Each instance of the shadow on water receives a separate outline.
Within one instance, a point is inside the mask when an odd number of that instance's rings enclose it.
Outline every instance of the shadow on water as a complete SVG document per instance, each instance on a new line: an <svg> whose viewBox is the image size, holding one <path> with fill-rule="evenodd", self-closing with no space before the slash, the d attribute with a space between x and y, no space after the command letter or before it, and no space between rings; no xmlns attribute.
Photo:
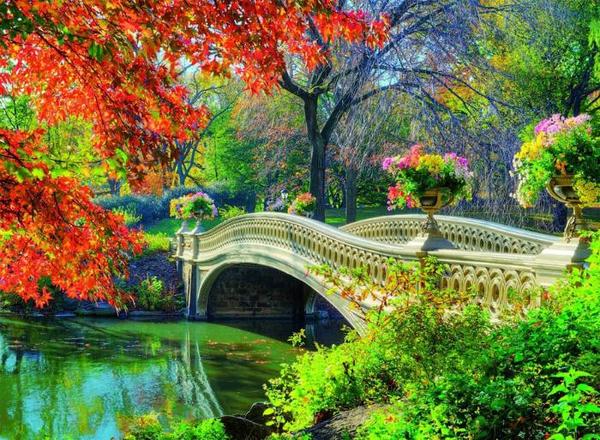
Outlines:
<svg viewBox="0 0 600 440"><path fill-rule="evenodd" d="M112 319L26 320L0 317L0 435L0 439L51 437L56 438L106 439L119 438L128 418L153 411L179 418L196 419L243 412L254 402L264 399L262 384L279 372L280 364L292 361L302 350L291 347L287 340L291 334L302 327L302 323L289 321L230 321L218 323L196 322L139 322ZM339 342L343 336L333 321L328 324L322 323L306 324L310 343L315 339L321 343Z"/></svg>
<svg viewBox="0 0 600 440"><path fill-rule="evenodd" d="M345 329L349 325L344 319L310 320L262 319L236 320L230 320L212 321L221 325L243 330L250 333L264 336L278 341L287 343L291 335L305 329L307 348L312 349L315 347L315 343L328 346L342 343L346 334Z"/></svg>

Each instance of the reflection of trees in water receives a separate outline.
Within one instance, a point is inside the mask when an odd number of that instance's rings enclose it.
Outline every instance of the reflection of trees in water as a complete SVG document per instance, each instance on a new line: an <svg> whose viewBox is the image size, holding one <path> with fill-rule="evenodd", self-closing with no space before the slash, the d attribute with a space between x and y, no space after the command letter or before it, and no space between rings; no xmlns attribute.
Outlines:
<svg viewBox="0 0 600 440"><path fill-rule="evenodd" d="M209 382L203 363L198 340L192 340L188 329L182 343L181 357L173 359L169 364L169 374L178 385L177 390L179 397L183 404L193 408L193 416L197 418L208 418L217 417L223 415L223 410Z"/></svg>

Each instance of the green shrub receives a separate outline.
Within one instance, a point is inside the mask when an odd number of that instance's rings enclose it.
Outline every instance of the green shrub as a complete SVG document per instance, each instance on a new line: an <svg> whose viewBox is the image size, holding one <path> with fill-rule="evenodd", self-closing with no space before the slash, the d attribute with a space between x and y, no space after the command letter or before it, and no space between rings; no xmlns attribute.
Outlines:
<svg viewBox="0 0 600 440"><path fill-rule="evenodd" d="M142 220L142 216L137 214L136 209L135 211L135 206L123 206L125 207L120 207L112 209L113 213L121 215L124 219L125 225L129 226L133 226L137 224Z"/></svg>
<svg viewBox="0 0 600 440"><path fill-rule="evenodd" d="M376 291L392 309L367 316L369 327L366 335L360 339L353 332L342 345L305 354L283 369L280 377L272 380L266 390L274 423L286 430L297 431L340 410L377 402L385 405L385 409L375 413L359 431L358 439L480 439L521 438L528 439L595 438L600 431L600 419L597 415L600 364L600 234L595 234L592 245L593 253L586 272L576 271L553 289L541 308L529 312L526 318L509 320L497 325L492 324L487 313L451 291L438 290L435 285L437 271L425 266L425 270L405 265L391 266L393 276L382 286L368 286L369 280L359 271L345 271L342 278L320 267L320 272L351 300L364 298ZM574 372L586 372L585 381L565 383Z"/></svg>
<svg viewBox="0 0 600 440"><path fill-rule="evenodd" d="M148 255L153 254L159 252L169 252L171 247L171 240L174 238L163 233L157 233L153 234L149 233L144 233L144 239L146 243L146 247L144 248L143 255Z"/></svg>
<svg viewBox="0 0 600 440"><path fill-rule="evenodd" d="M235 206L224 206L223 208L219 209L219 215L223 221L242 215L246 214L246 210L243 208Z"/></svg>
<svg viewBox="0 0 600 440"><path fill-rule="evenodd" d="M378 291L379 296L395 304L393 313L373 312L367 317L369 326L367 335L359 339L355 333L350 333L344 344L330 348L319 347L316 352L303 354L294 364L284 366L280 377L273 379L265 389L271 403L274 422L284 429L293 431L307 427L324 414L369 403L384 401L408 391L416 383L428 383L441 372L460 370L466 356L473 355L481 349L481 336L486 334L490 327L486 312L473 305L467 305L470 297L448 290L440 291L431 288L440 274L437 268L427 265L424 272L416 265L407 265L390 261L388 265L389 277L385 287L386 292ZM345 281L338 284L338 290L360 299L371 280L361 271L345 271ZM453 319L447 319L447 310L456 304L464 304L464 311ZM314 269L326 277L336 275L321 267ZM398 294L399 284L405 289ZM394 292L393 299L387 296Z"/></svg>
<svg viewBox="0 0 600 440"><path fill-rule="evenodd" d="M227 440L228 438L225 431L224 426L220 420L214 419L206 419L195 425L181 424L175 428L174 432L169 435L165 436L165 440Z"/></svg>
<svg viewBox="0 0 600 440"><path fill-rule="evenodd" d="M224 426L220 420L216 419L211 419L203 420L195 424L181 423L174 428L172 432L166 432L163 428L155 414L149 414L137 418L132 424L123 440L228 440L229 438L225 431Z"/></svg>
<svg viewBox="0 0 600 440"><path fill-rule="evenodd" d="M155 276L144 278L134 289L138 308L149 311L156 311L175 312L183 307L183 299L173 291L169 290L165 290L163 281Z"/></svg>

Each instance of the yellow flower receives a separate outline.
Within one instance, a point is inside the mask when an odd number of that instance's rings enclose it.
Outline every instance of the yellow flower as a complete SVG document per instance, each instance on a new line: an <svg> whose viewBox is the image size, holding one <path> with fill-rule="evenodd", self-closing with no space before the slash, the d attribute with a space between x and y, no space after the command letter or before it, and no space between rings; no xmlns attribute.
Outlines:
<svg viewBox="0 0 600 440"><path fill-rule="evenodd" d="M529 141L523 143L520 151L516 155L517 158L522 160L526 159L531 160L538 158L542 151L546 148L548 144L548 140L547 136L544 132L540 132L535 138Z"/></svg>
<svg viewBox="0 0 600 440"><path fill-rule="evenodd" d="M600 204L600 185L596 183L583 180L579 178L576 178L574 184L574 188L580 199L583 204L590 207L597 206Z"/></svg>
<svg viewBox="0 0 600 440"><path fill-rule="evenodd" d="M419 159L419 163L417 169L427 169L430 173L435 174L439 174L444 164L444 160L440 155L432 154L424 154Z"/></svg>

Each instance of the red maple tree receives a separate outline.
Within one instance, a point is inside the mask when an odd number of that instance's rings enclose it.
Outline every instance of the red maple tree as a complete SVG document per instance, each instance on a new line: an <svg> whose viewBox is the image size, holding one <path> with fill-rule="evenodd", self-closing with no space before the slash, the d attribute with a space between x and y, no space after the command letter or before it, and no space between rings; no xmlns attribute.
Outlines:
<svg viewBox="0 0 600 440"><path fill-rule="evenodd" d="M315 28L328 39L363 40L376 45L385 38L385 20L375 20L359 12L338 11L335 0L145 0L135 1L113 0L9 0L0 7L0 96L5 97L28 96L40 128L30 131L0 130L0 291L15 293L41 307L50 299L49 291L38 288L40 279L46 278L73 299L105 299L118 306L126 300L113 283L114 276L126 276L128 255L141 250L141 235L124 227L122 218L93 204L91 191L76 180L58 174L46 153L43 137L44 130L71 117L84 119L92 123L95 149L102 160L126 157L126 171L132 183L140 179L146 169L174 154L161 147L191 136L207 121L209 111L186 104L188 90L175 80L182 69L191 67L223 75L235 73L255 92L276 86L284 67L285 54L299 54L309 67L325 62L327 54L307 36Z"/></svg>

